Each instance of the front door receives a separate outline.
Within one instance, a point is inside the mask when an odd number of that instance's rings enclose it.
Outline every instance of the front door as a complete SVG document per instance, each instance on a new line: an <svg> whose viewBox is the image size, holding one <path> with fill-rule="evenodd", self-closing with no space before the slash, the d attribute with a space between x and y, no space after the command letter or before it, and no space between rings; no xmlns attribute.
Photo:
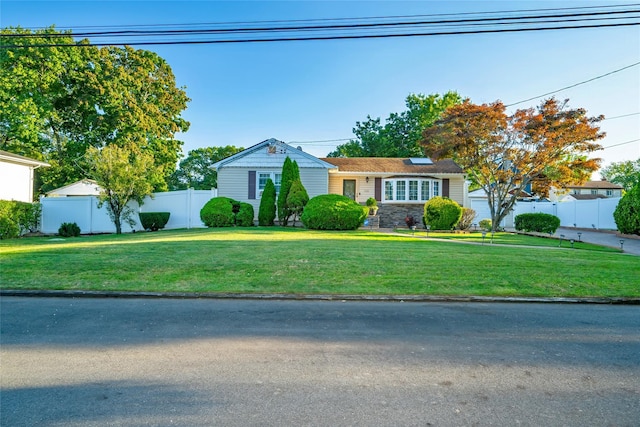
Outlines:
<svg viewBox="0 0 640 427"><path fill-rule="evenodd" d="M356 198L356 180L343 180L343 195L350 198L350 199L355 200Z"/></svg>

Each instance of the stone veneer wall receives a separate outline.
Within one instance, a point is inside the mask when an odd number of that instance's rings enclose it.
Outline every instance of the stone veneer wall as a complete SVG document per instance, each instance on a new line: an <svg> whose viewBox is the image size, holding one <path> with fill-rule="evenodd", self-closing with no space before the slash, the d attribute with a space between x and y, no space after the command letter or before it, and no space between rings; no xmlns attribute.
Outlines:
<svg viewBox="0 0 640 427"><path fill-rule="evenodd" d="M380 204L377 214L379 218L379 224L380 228L394 228L395 225L402 228L406 228L405 218L409 215L412 215L416 221L417 228L425 228L422 222L422 218L424 214L424 204Z"/></svg>

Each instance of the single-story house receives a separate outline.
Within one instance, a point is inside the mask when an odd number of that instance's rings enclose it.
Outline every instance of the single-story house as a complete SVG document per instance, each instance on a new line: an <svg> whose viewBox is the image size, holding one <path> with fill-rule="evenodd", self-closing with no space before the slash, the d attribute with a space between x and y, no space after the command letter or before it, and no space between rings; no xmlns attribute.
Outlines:
<svg viewBox="0 0 640 427"><path fill-rule="evenodd" d="M0 200L13 200L31 203L34 199L34 182L35 168L51 166L47 163L1 150L0 151Z"/></svg>
<svg viewBox="0 0 640 427"><path fill-rule="evenodd" d="M101 188L96 181L89 179L83 179L73 183L50 191L46 193L46 197L69 197L92 196L97 196L100 194Z"/></svg>
<svg viewBox="0 0 640 427"><path fill-rule="evenodd" d="M436 196L449 197L464 206L466 195L466 184L464 171L450 159L435 161L425 158L318 158L275 139L268 139L245 150L220 161L213 165L218 174L218 195L253 204L257 218L261 193L268 178L272 179L278 191L284 159L288 156L298 163L301 180L310 197L322 194L342 194L364 205L369 196L375 198L379 204L378 218L380 227L392 227L397 224L403 225L405 216L412 215L420 225L425 201Z"/></svg>

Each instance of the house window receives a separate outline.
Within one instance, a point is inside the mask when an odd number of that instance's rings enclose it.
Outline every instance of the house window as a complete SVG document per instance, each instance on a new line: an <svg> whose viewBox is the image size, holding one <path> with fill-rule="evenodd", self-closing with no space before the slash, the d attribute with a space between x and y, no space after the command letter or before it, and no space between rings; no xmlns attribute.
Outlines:
<svg viewBox="0 0 640 427"><path fill-rule="evenodd" d="M596 195L598 194L598 190L596 189L591 189L591 193L592 195Z"/></svg>
<svg viewBox="0 0 640 427"><path fill-rule="evenodd" d="M418 181L414 180L410 180L409 183L409 200L412 201L417 201L418 199Z"/></svg>
<svg viewBox="0 0 640 427"><path fill-rule="evenodd" d="M396 200L401 201L401 200L405 200L406 190L406 181L402 180L403 181L397 181L396 184Z"/></svg>
<svg viewBox="0 0 640 427"><path fill-rule="evenodd" d="M613 190L609 190L611 189L607 190L606 191L606 196L610 197L613 196Z"/></svg>
<svg viewBox="0 0 640 427"><path fill-rule="evenodd" d="M276 190L276 194L278 194L280 190L282 174L278 172L259 172L255 175L257 175L257 179L258 197L261 197L263 191L266 185L268 179L272 180L275 186Z"/></svg>
<svg viewBox="0 0 640 427"><path fill-rule="evenodd" d="M421 183L421 199L427 201L425 200L429 200L430 196L430 181L424 179Z"/></svg>
<svg viewBox="0 0 640 427"><path fill-rule="evenodd" d="M384 182L384 201L395 201L400 202L404 201L411 202L426 202L431 198L440 195L440 180L428 179L386 179Z"/></svg>
<svg viewBox="0 0 640 427"><path fill-rule="evenodd" d="M385 181L385 200L393 200L393 196L394 190L393 185L393 181Z"/></svg>

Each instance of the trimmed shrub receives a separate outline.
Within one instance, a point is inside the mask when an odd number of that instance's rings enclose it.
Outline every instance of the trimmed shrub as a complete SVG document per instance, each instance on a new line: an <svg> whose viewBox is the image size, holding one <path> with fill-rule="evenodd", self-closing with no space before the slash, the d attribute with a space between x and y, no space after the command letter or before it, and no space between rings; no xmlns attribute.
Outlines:
<svg viewBox="0 0 640 427"><path fill-rule="evenodd" d="M490 231L492 230L492 220L487 218L486 218L479 221L479 226L481 230Z"/></svg>
<svg viewBox="0 0 640 427"><path fill-rule="evenodd" d="M353 230L363 225L368 213L368 208L364 207L353 200L345 196L334 194L316 196L309 200L301 216L302 223L308 228L322 230Z"/></svg>
<svg viewBox="0 0 640 427"><path fill-rule="evenodd" d="M476 211L470 208L462 207L462 214L460 219L456 227L460 230L468 230L472 225L474 219L476 215Z"/></svg>
<svg viewBox="0 0 640 427"><path fill-rule="evenodd" d="M560 225L560 219L556 216L544 213L526 213L518 215L514 218L514 225L516 230L520 231L546 233L553 234Z"/></svg>
<svg viewBox="0 0 640 427"><path fill-rule="evenodd" d="M156 231L165 227L170 217L170 212L140 212L139 215L140 221L143 229L152 231Z"/></svg>
<svg viewBox="0 0 640 427"><path fill-rule="evenodd" d="M63 237L77 237L80 235L81 231L80 227L74 222L75 223L62 223L58 230L58 234Z"/></svg>
<svg viewBox="0 0 640 427"><path fill-rule="evenodd" d="M462 215L462 209L458 203L448 198L438 196L429 200L424 206L424 212L423 223L430 226L432 230L452 230L459 221Z"/></svg>
<svg viewBox="0 0 640 427"><path fill-rule="evenodd" d="M296 162L291 160L288 155L284 161L282 172L280 190L277 199L277 208L280 225L286 226L291 215L291 214L286 205L287 198L292 184L296 179L300 179L299 173L299 169Z"/></svg>
<svg viewBox="0 0 640 427"><path fill-rule="evenodd" d="M0 239L4 239L15 238L27 232L34 232L38 230L41 216L41 205L38 203L31 203L16 201L10 201L0 200Z"/></svg>
<svg viewBox="0 0 640 427"><path fill-rule="evenodd" d="M200 218L207 227L232 227L235 223L234 204L235 200L225 197L216 197L209 200L203 207L200 212Z"/></svg>
<svg viewBox="0 0 640 427"><path fill-rule="evenodd" d="M273 181L269 178L266 183L261 198L258 215L258 224L261 226L273 226L275 221L276 213L276 190Z"/></svg>
<svg viewBox="0 0 640 427"><path fill-rule="evenodd" d="M296 217L300 217L305 207L309 200L308 194L301 181L298 179L292 182L286 202L286 209L290 212L293 219L293 223L295 224Z"/></svg>
<svg viewBox="0 0 640 427"><path fill-rule="evenodd" d="M640 235L640 184L638 184L625 194L619 202L613 214L615 222L619 232L625 234L633 234Z"/></svg>
<svg viewBox="0 0 640 427"><path fill-rule="evenodd" d="M248 203L242 202L235 202L239 204L238 210L235 216L235 225L243 227L249 227L254 225L254 209L252 205Z"/></svg>

